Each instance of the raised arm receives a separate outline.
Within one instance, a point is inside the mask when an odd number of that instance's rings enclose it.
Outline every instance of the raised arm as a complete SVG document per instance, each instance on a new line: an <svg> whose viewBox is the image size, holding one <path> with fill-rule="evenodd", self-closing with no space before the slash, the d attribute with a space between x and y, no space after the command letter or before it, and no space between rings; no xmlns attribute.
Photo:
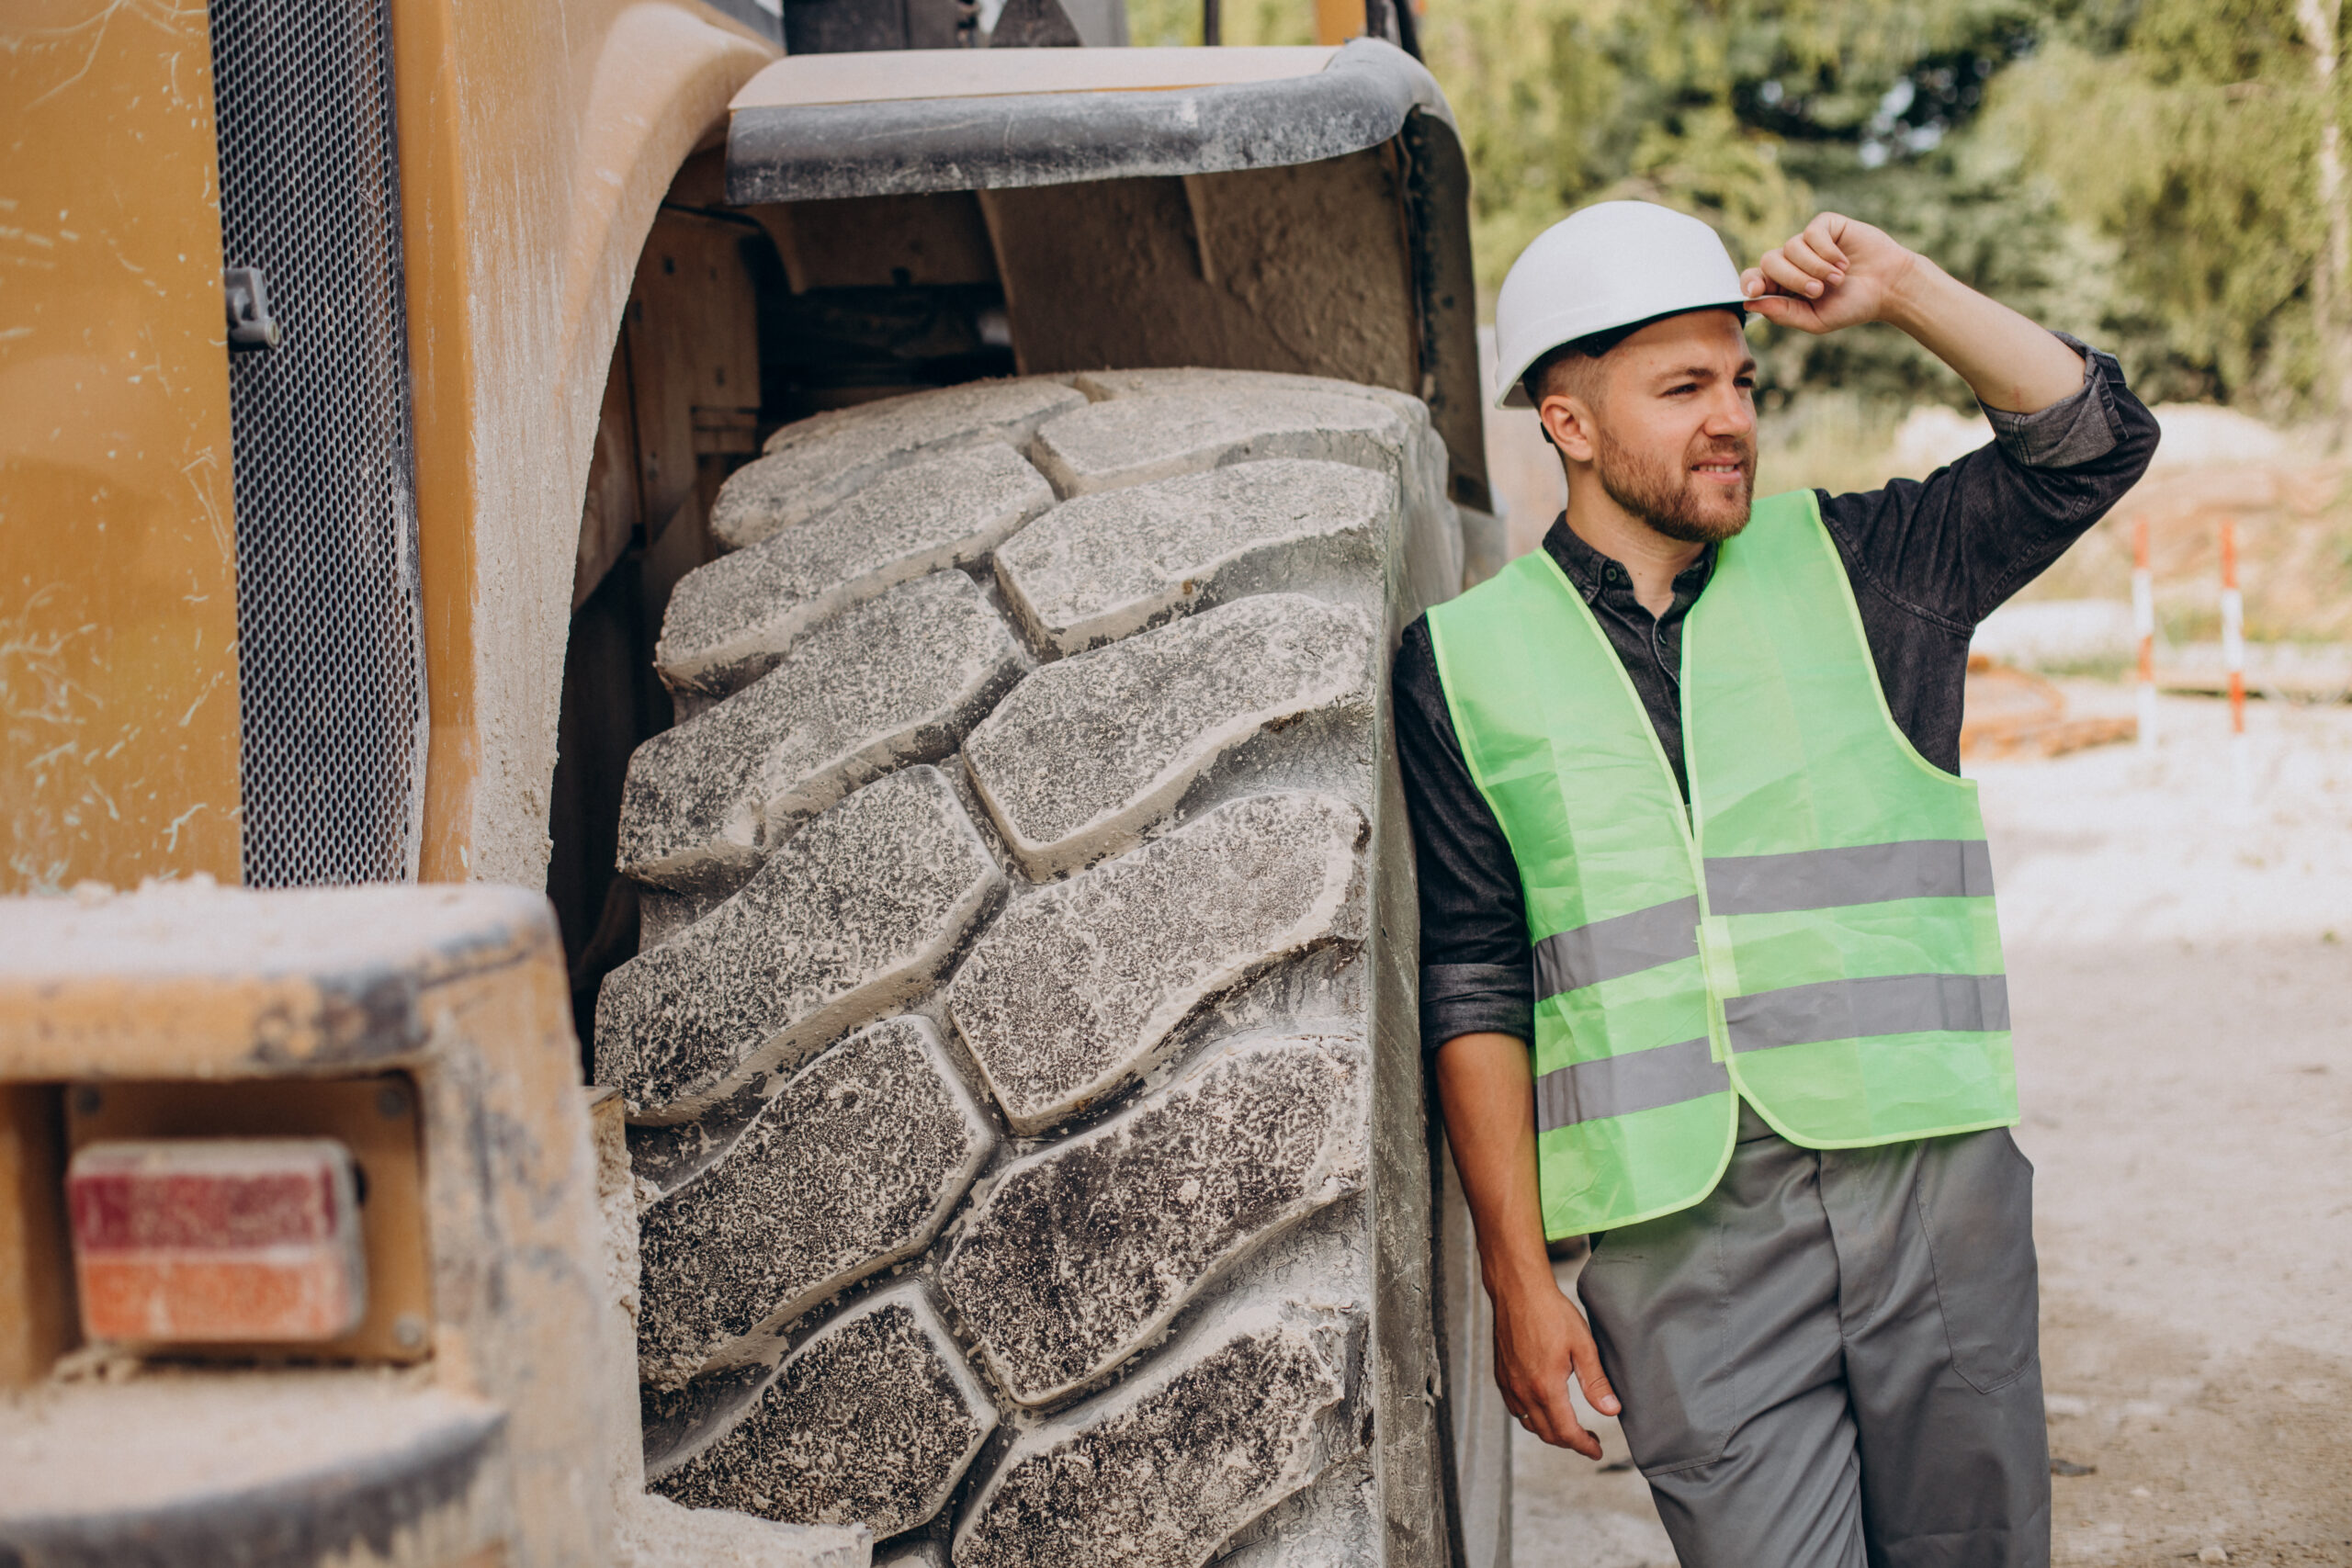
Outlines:
<svg viewBox="0 0 2352 1568"><path fill-rule="evenodd" d="M1752 310L1772 322L1817 335L1876 321L1904 331L1962 378L1985 407L2020 414L2041 411L2079 391L2085 382L2082 358L2052 333L2027 317L1955 280L1930 259L1909 250L1873 226L1834 213L1821 213L1786 243L1767 253L1741 279Z"/></svg>
<svg viewBox="0 0 2352 1568"><path fill-rule="evenodd" d="M1743 276L1751 310L1767 319L1815 334L1878 321L1905 329L1968 381L1986 412L1994 441L1920 479L1896 479L1879 491L1823 498L1823 519L1847 556L1891 702L1896 700L1906 653L1890 643L1966 636L1982 618L2044 570L2139 480L2156 447L2156 423L2125 385L2117 363L1967 288L1873 227L1834 214L1823 214ZM1957 767L1956 750L1922 743L1942 766ZM1947 696L1959 699L1956 671Z"/></svg>

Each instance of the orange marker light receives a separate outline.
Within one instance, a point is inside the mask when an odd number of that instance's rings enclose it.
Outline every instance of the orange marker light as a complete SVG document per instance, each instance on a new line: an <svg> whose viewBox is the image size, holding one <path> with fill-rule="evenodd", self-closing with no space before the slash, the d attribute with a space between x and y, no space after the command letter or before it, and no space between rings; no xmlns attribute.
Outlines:
<svg viewBox="0 0 2352 1568"><path fill-rule="evenodd" d="M2245 727L2245 648L2243 599L2238 581L2237 543L2234 518L2223 517L2220 534L2222 577L2221 610L2224 659L2227 671L2232 734L2229 746L2235 807L2242 813L2250 808L2252 800L2252 773Z"/></svg>
<svg viewBox="0 0 2352 1568"><path fill-rule="evenodd" d="M2156 743L2157 712L2154 677L2154 637L2155 628L2148 520L2144 515L2133 519L2134 566L2132 578L2132 615L2138 647L2137 679L2138 740L2143 750L2153 749Z"/></svg>
<svg viewBox="0 0 2352 1568"><path fill-rule="evenodd" d="M365 1269L353 1165L345 1145L328 1139L187 1140L94 1143L77 1152L68 1172L67 1191L84 1331L91 1339L171 1343L317 1342L334 1338L356 1327L365 1311Z"/></svg>

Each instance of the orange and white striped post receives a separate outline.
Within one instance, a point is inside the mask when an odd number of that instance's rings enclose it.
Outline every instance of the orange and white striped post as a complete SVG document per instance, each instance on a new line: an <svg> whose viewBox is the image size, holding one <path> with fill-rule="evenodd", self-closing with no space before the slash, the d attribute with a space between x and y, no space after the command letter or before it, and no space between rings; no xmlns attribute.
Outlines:
<svg viewBox="0 0 2352 1568"><path fill-rule="evenodd" d="M2222 577L2221 609L2224 663L2227 671L2231 719L2231 755L2233 789L2240 806L2250 798L2250 771L2245 717L2245 644L2243 631L2243 601L2238 582L2236 535L2233 518L2224 517L2221 525L2221 557Z"/></svg>
<svg viewBox="0 0 2352 1568"><path fill-rule="evenodd" d="M2153 662L2154 619L2148 519L2143 514L2133 520L2134 565L2132 577L2132 616L2137 643L2137 689L2138 740L2143 750L2154 750L2157 737L2157 707Z"/></svg>

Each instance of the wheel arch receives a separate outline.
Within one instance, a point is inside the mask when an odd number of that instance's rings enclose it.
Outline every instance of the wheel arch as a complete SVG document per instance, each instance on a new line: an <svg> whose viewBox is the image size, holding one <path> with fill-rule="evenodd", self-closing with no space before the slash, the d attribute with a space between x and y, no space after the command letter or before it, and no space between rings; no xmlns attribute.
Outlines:
<svg viewBox="0 0 2352 1568"><path fill-rule="evenodd" d="M421 873L426 880L543 881L571 570L605 378L639 259L673 179L699 147L718 143L731 95L779 52L775 46L707 7L674 0L572 4L559 28L527 5L474 10L436 2L402 8L397 37L423 592L432 715Z"/></svg>

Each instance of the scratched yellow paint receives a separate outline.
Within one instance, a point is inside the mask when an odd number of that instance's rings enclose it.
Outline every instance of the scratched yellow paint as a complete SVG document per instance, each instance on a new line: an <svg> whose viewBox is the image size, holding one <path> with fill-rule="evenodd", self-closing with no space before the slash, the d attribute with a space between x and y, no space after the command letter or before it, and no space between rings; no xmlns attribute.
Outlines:
<svg viewBox="0 0 2352 1568"><path fill-rule="evenodd" d="M57 889L88 877L119 884L198 872L235 880L240 853L234 558L220 223L206 7L191 0L13 0L0 10L0 894Z"/></svg>

